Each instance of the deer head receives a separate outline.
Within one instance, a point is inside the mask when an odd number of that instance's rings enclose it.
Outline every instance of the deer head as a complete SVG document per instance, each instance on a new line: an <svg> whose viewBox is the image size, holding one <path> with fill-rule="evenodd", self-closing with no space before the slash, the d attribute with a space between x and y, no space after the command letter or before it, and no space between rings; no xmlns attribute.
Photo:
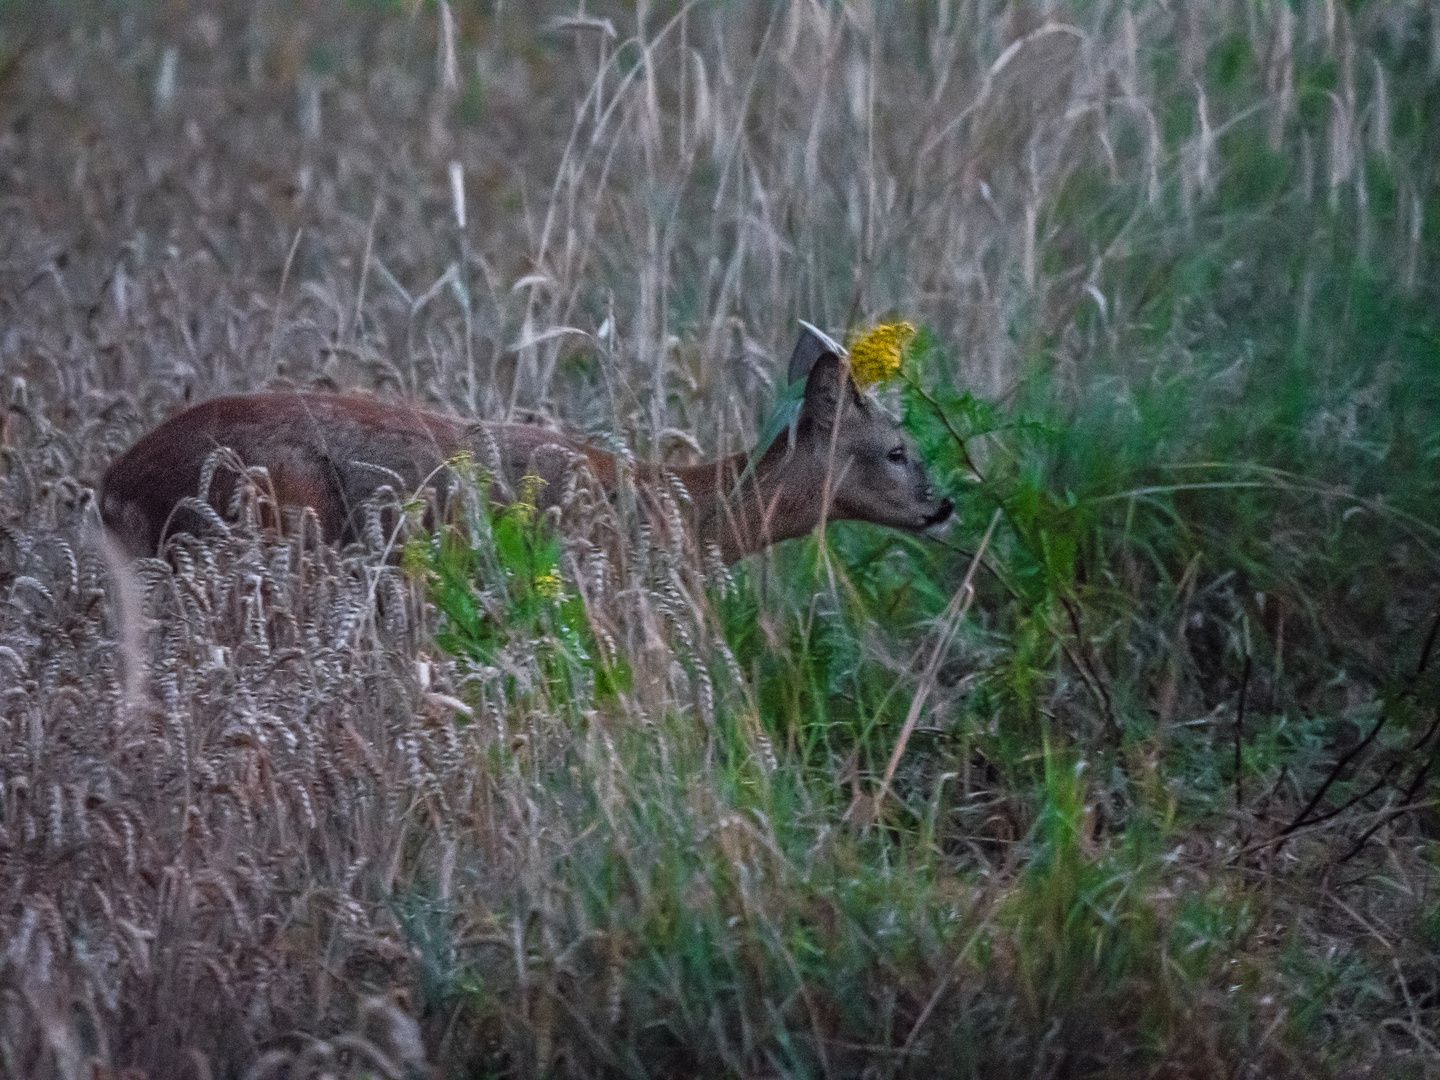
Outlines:
<svg viewBox="0 0 1440 1080"><path fill-rule="evenodd" d="M760 455L750 475L714 515L697 522L701 537L718 542L727 563L779 540L806 535L823 520L857 520L917 532L946 521L954 510L952 501L933 494L924 463L898 423L855 386L833 343L807 328L801 334L788 369L793 391L803 384L803 393L787 418L788 436L782 431ZM706 486L701 465L685 482Z"/></svg>
<svg viewBox="0 0 1440 1080"><path fill-rule="evenodd" d="M793 383L805 378L804 394L795 433L795 453L808 461L797 471L810 473L825 469L830 503L827 516L835 520L859 520L907 530L921 530L946 521L954 509L951 500L937 498L932 492L926 468L902 427L873 400L860 392L831 344L806 327L802 332L788 369Z"/></svg>

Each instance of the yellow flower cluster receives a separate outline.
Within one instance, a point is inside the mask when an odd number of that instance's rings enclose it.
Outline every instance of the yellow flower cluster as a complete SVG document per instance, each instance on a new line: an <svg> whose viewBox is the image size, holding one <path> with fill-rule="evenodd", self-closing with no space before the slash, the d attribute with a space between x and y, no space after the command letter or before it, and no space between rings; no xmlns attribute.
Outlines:
<svg viewBox="0 0 1440 1080"><path fill-rule="evenodd" d="M561 599L563 592L563 580L555 570L549 570L535 577L533 584L536 591L540 596L553 601Z"/></svg>
<svg viewBox="0 0 1440 1080"><path fill-rule="evenodd" d="M543 478L534 474L527 474L521 478L518 487L517 498L512 507L512 511L523 522L528 524L534 517L540 490L548 482Z"/></svg>
<svg viewBox="0 0 1440 1080"><path fill-rule="evenodd" d="M548 482L542 477L535 474L527 474L520 479L517 501L532 508L536 506L540 491Z"/></svg>
<svg viewBox="0 0 1440 1080"><path fill-rule="evenodd" d="M869 331L853 339L848 348L851 378L861 390L891 380L900 370L903 351L915 334L915 329L909 322L879 324Z"/></svg>

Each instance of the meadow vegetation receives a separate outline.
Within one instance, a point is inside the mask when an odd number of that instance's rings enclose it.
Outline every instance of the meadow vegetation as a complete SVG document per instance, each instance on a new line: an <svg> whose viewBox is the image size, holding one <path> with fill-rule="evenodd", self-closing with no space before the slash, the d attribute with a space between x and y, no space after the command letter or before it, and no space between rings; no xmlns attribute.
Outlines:
<svg viewBox="0 0 1440 1080"><path fill-rule="evenodd" d="M0 1L0 1076L32 1077L607 1076L700 1077L1440 1077L1440 13L1407 0L818 3L25 4ZM958 515L934 537L839 524L724 569L647 526L624 489L609 503L569 491L558 514L486 505L483 461L452 525L424 534L415 492L392 491L410 525L390 533L377 506L363 541L341 551L257 528L260 476L226 522L132 565L104 556L92 489L115 454L187 401L269 387L329 386L418 401L463 415L559 423L639 461L685 462L749 447L764 424L801 318L838 335L897 316L921 328L884 400L915 436Z"/></svg>

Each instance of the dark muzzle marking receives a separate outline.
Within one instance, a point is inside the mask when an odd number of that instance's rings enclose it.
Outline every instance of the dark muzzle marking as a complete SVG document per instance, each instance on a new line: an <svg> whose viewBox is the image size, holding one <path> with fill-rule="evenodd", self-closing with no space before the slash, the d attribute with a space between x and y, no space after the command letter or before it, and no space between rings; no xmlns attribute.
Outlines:
<svg viewBox="0 0 1440 1080"><path fill-rule="evenodd" d="M954 508L953 500L944 498L934 513L924 520L922 528L929 528L944 522L951 516Z"/></svg>

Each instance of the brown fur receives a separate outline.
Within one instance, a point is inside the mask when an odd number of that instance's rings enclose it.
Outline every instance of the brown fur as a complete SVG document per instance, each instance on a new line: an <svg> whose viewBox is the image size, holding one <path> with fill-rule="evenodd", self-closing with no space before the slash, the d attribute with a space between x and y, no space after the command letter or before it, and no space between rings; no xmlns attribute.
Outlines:
<svg viewBox="0 0 1440 1080"><path fill-rule="evenodd" d="M176 507L184 498L198 495L205 461L217 448L230 448L247 467L265 467L275 502L282 508L313 507L326 541L352 540L363 520L358 508L383 485L390 484L403 497L432 485L442 506L453 481L443 463L465 450L483 467L500 458L491 498L501 502L510 498L520 477L531 472L546 480L537 500L541 510L559 500L571 471L582 466L607 493L615 492L618 465L612 453L535 425L467 422L408 405L386 403L362 396L319 393L275 393L213 399L172 417L140 440L111 466L101 484L101 513L106 526L132 556L154 555L169 532L195 530L195 514ZM822 520L856 519L918 531L947 518L952 505L931 495L925 471L893 421L855 390L834 354L825 354L810 369L793 447L783 434L736 489L750 456L742 454L700 466L637 469L637 488L648 503L657 483L673 478L689 493L685 524L702 551L715 543L727 565L774 542L808 533ZM222 512L229 506L238 476L221 466L203 496Z"/></svg>

